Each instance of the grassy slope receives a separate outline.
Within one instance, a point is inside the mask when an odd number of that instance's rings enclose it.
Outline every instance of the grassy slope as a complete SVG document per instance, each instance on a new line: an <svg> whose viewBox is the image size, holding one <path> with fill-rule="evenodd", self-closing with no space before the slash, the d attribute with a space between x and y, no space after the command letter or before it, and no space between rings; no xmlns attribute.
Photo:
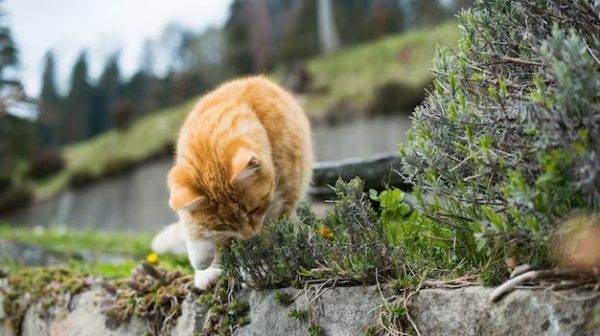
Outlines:
<svg viewBox="0 0 600 336"><path fill-rule="evenodd" d="M414 31L406 34L388 37L378 41L350 48L333 54L308 61L307 67L313 78L315 87L327 87L326 93L306 96L304 103L308 112L316 115L323 114L341 102L359 105L368 103L377 87L392 80L411 85L423 85L430 77L429 71L436 44L451 45L458 41L459 31L454 21L435 28ZM159 111L140 120L125 132L110 131L86 142L67 147L64 152L67 164L64 171L53 177L35 185L35 196L39 199L52 196L66 188L70 177L75 171L86 171L99 176L108 163L124 159L135 162L145 159L174 141L177 135L177 130L196 99L179 106ZM399 51L408 51L411 57L405 61L398 61Z"/></svg>
<svg viewBox="0 0 600 336"><path fill-rule="evenodd" d="M88 141L66 147L64 154L66 161L66 169L49 179L38 183L35 187L36 198L45 198L53 195L66 188L70 177L75 171L87 171L93 174L99 175L101 171L109 162L121 159L130 160L134 162L142 160L152 155L169 143L173 143L176 138L178 130L186 115L194 104L195 99L182 105L157 112L141 119L124 132L119 132L115 130L110 131Z"/></svg>
<svg viewBox="0 0 600 336"><path fill-rule="evenodd" d="M321 95L309 96L305 104L308 111L315 114L325 113L341 102L364 105L370 102L374 96L374 90L378 87L391 81L402 83L410 87L421 87L429 81L431 77L430 70L436 45L455 45L460 36L460 31L456 23L452 21L435 28L414 31L406 34L387 37L377 41L347 49L337 53L313 59L308 62L308 69L313 77L315 87L326 87L327 91ZM407 52L407 59L400 61L399 52Z"/></svg>

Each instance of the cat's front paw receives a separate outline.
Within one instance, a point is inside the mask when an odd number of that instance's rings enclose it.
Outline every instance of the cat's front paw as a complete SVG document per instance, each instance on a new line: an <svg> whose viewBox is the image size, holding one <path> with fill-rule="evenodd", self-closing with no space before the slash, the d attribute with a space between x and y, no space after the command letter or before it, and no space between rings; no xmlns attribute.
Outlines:
<svg viewBox="0 0 600 336"><path fill-rule="evenodd" d="M192 266L197 270L206 270L213 262L215 257L216 251L216 245L213 241L205 240L192 239L186 236L187 250L189 259Z"/></svg>
<svg viewBox="0 0 600 336"><path fill-rule="evenodd" d="M215 267L210 267L203 270L196 270L194 278L194 286L201 290L205 290L215 284L223 272L222 269Z"/></svg>

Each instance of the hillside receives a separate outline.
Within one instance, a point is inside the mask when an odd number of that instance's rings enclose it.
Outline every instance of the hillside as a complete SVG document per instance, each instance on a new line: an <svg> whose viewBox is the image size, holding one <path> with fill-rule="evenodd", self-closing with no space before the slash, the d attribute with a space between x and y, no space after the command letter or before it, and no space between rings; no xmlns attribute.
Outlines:
<svg viewBox="0 0 600 336"><path fill-rule="evenodd" d="M337 53L309 60L305 66L312 80L312 86L317 89L300 97L308 112L313 119L336 112L337 106L352 106L358 108L366 108L374 98L377 88L391 82L400 83L409 88L420 89L429 82L431 63L436 45L454 45L459 38L459 30L454 21L435 28L413 31L405 34L383 38L377 41L343 50ZM64 153L66 168L55 176L35 184L34 188L36 200L49 197L70 186L79 186L105 176L118 174L145 160L168 152L176 137L178 128L197 99L193 99L184 104L153 113L139 120L125 131L110 131L88 141L66 147ZM280 76L272 75L276 80Z"/></svg>

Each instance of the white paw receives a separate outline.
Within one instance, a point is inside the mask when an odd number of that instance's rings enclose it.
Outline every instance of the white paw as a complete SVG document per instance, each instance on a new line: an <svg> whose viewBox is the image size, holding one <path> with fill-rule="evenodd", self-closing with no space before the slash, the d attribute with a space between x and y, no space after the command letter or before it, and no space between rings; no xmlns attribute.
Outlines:
<svg viewBox="0 0 600 336"><path fill-rule="evenodd" d="M159 232L153 239L151 245L151 249L156 253L161 254L168 253L172 253L178 255L186 255L187 250L185 240L185 233L184 229L183 224L178 223L174 223L169 225Z"/></svg>
<svg viewBox="0 0 600 336"><path fill-rule="evenodd" d="M221 275L223 271L219 268L214 267L210 267L203 270L196 270L194 280L194 286L201 290L205 290L216 283L218 279Z"/></svg>
<svg viewBox="0 0 600 336"><path fill-rule="evenodd" d="M197 270L204 270L208 268L212 263L215 257L216 251L216 245L214 242L206 240L197 240L186 236L187 250L189 259L192 266Z"/></svg>

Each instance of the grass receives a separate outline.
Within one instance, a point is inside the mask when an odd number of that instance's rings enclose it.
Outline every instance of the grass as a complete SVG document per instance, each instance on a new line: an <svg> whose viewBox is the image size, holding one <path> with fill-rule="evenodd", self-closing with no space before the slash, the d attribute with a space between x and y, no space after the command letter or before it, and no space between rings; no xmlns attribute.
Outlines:
<svg viewBox="0 0 600 336"><path fill-rule="evenodd" d="M403 34L384 38L380 40L343 50L334 54L315 58L307 62L307 68L313 78L315 87L325 89L320 93L313 93L302 98L308 113L318 117L323 115L342 103L365 108L373 98L377 88L392 81L404 84L410 87L423 87L431 78L430 70L436 44L449 45L455 44L459 36L459 30L455 22L448 22L436 28L417 30ZM180 125L197 99L192 99L184 104L156 112L137 121L128 130L121 132L114 130L84 142L66 147L64 151L66 167L62 172L41 182L34 182L34 194L36 199L48 198L66 189L74 175L82 173L91 178L102 176L112 167L124 164L134 164L153 156L175 141ZM404 59L400 59L399 54L405 52L408 56ZM276 80L277 74L271 76Z"/></svg>
<svg viewBox="0 0 600 336"><path fill-rule="evenodd" d="M84 250L98 252L111 253L134 257L144 257L150 250L150 245L151 235L142 233L103 233L91 231L76 231L56 229L47 229L37 228L33 229L23 228L16 228L5 225L0 225L0 239L4 239L24 243L35 245L53 252L64 253L72 253Z"/></svg>
<svg viewBox="0 0 600 336"><path fill-rule="evenodd" d="M450 46L456 44L460 36L460 31L455 21L451 21L437 27L414 31L404 34L387 37L372 43L365 44L308 61L307 67L314 81L314 86L325 88L322 94L308 96L305 105L307 110L313 114L319 115L329 112L342 102L363 107L373 100L376 88L392 81L401 83L411 87L421 88L431 80L432 59L435 52L436 45L446 45ZM406 55L402 60L400 54Z"/></svg>

